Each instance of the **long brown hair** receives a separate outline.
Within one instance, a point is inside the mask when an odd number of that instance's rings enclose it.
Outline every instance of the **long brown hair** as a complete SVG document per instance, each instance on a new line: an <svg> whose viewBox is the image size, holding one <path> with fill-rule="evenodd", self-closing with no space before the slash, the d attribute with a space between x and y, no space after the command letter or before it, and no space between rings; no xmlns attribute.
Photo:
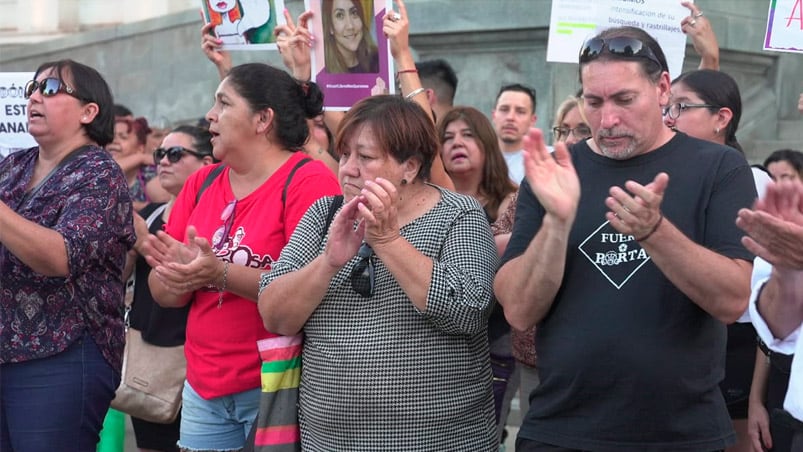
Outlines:
<svg viewBox="0 0 803 452"><path fill-rule="evenodd" d="M479 148L484 155L485 161L478 191L487 201L485 209L492 220L496 220L497 214L500 206L506 197L517 190L517 186L509 179L507 166L499 146L496 134L490 121L477 109L465 106L460 106L452 109L438 121L437 132L442 147L446 129L450 123L459 120L464 121L475 137Z"/></svg>

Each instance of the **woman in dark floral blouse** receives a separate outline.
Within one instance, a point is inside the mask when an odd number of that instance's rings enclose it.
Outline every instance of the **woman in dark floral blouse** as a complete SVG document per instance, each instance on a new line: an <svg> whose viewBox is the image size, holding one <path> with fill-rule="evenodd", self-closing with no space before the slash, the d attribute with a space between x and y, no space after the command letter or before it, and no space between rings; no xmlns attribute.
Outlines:
<svg viewBox="0 0 803 452"><path fill-rule="evenodd" d="M113 100L105 80L96 70L68 59L42 64L26 87L28 128L40 146L10 155L0 163L0 451L94 451L105 414L119 382L124 340L122 316L123 283L122 272L126 253L134 243L131 203L125 179L117 164L102 147L113 139Z"/></svg>

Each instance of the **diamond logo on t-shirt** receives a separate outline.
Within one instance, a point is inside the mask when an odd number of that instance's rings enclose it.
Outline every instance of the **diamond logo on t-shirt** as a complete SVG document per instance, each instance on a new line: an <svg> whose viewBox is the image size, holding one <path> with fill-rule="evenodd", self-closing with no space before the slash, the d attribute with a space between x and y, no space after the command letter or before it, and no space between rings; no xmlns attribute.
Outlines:
<svg viewBox="0 0 803 452"><path fill-rule="evenodd" d="M593 232L580 244L579 249L613 286L619 289L645 264L651 259L646 252L638 243L632 235L624 234L615 230L607 220Z"/></svg>

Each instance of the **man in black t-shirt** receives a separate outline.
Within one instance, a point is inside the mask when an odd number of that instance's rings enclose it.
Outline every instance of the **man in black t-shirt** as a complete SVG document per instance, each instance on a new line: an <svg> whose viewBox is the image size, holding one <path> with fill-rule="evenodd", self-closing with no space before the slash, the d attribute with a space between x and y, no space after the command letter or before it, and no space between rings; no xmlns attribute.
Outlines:
<svg viewBox="0 0 803 452"><path fill-rule="evenodd" d="M740 243L741 234L734 223L738 209L749 206L756 196L749 165L738 151L672 131L662 123L661 108L669 103L670 82L665 56L656 41L640 28L624 27L608 29L586 42L579 58L585 112L594 137L569 149L558 143L553 156L547 151L541 131L531 130L525 144L525 179L520 190L515 226L495 282L495 292L512 327L523 330L537 323L540 385L530 397L531 405L517 438L517 451L710 451L723 449L736 441L718 383L724 375L725 323L735 321L747 307L752 256Z"/></svg>

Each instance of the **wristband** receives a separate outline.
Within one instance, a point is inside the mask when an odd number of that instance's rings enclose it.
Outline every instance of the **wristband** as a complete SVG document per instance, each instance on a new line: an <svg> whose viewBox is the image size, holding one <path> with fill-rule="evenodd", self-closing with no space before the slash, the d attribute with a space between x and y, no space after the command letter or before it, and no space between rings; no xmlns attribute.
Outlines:
<svg viewBox="0 0 803 452"><path fill-rule="evenodd" d="M407 100L411 100L411 99L419 94L423 93L425 90L425 88L421 87L419 88L414 90L405 96L406 101Z"/></svg>
<svg viewBox="0 0 803 452"><path fill-rule="evenodd" d="M638 238L634 239L638 242L641 242L648 239L651 235L653 235L660 226L663 220L663 214L661 214L658 221L648 233L644 236L640 238Z"/></svg>
<svg viewBox="0 0 803 452"><path fill-rule="evenodd" d="M227 283L227 275L230 263L230 262L226 261L228 262L224 262L224 266L222 278L222 285L218 289L218 304L217 308L220 309L222 305L223 301L223 294L226 289Z"/></svg>
<svg viewBox="0 0 803 452"><path fill-rule="evenodd" d="M405 69L397 71L397 76L401 74L410 73L418 73L418 70L416 69Z"/></svg>

